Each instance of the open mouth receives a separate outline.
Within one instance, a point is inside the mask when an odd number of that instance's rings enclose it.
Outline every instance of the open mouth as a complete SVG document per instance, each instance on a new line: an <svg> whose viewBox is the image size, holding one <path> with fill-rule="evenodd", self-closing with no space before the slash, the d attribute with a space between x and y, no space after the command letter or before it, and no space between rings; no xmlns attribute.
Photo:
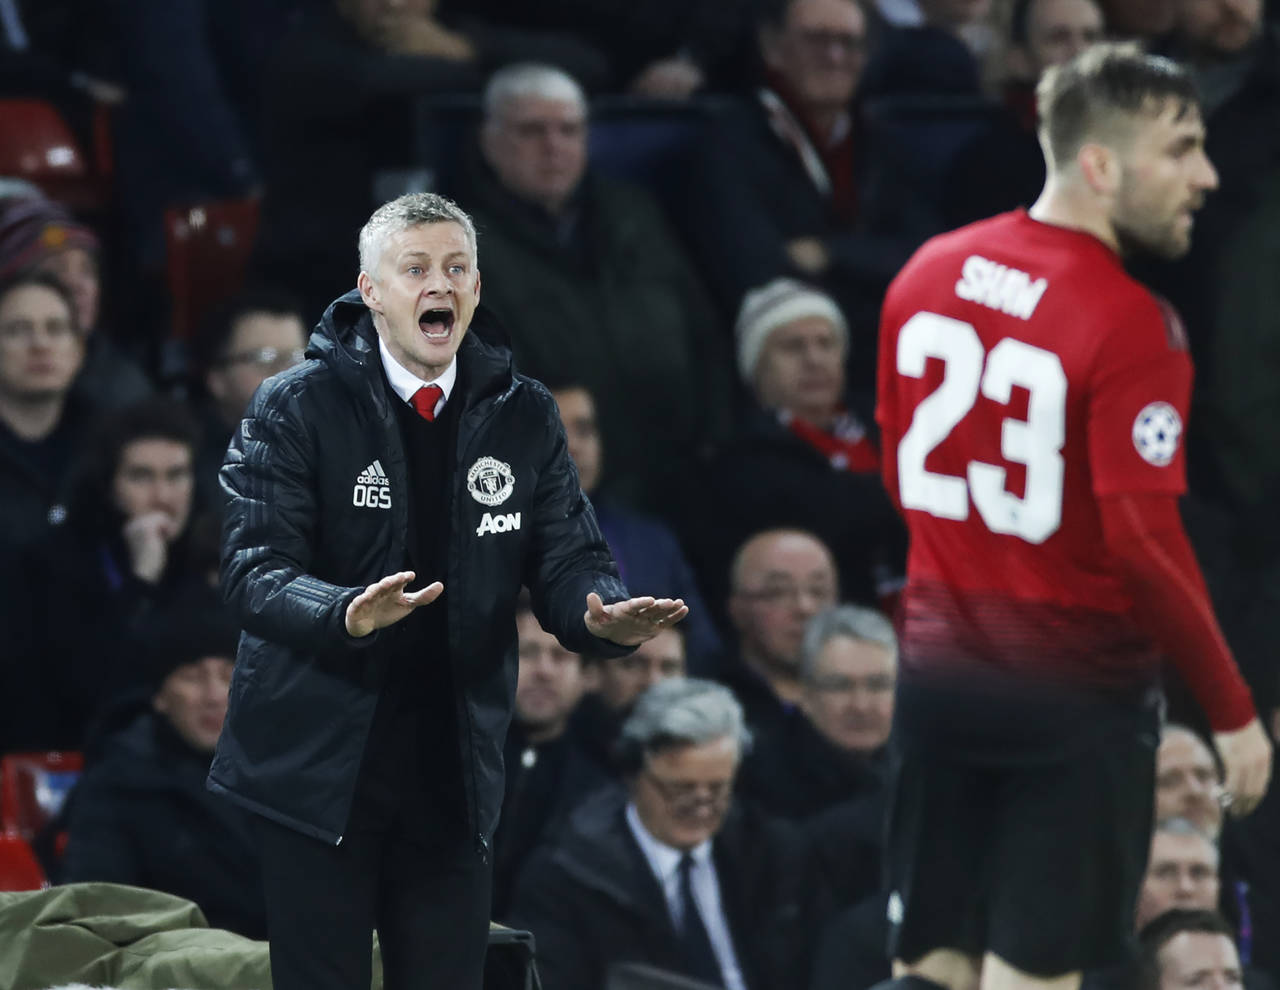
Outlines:
<svg viewBox="0 0 1280 990"><path fill-rule="evenodd" d="M450 333L454 322L454 313L448 309L431 309L422 313L419 318L419 325L425 335L430 339L447 339Z"/></svg>

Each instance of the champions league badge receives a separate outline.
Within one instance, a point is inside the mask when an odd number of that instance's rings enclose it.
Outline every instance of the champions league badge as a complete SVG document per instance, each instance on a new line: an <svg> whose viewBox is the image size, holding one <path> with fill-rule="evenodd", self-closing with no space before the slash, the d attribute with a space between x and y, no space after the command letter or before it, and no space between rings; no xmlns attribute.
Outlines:
<svg viewBox="0 0 1280 990"><path fill-rule="evenodd" d="M1182 430L1182 421L1176 409L1166 402L1153 402L1142 409L1134 422L1132 435L1136 450L1143 459L1154 466L1163 467L1171 463L1176 455Z"/></svg>
<svg viewBox="0 0 1280 990"><path fill-rule="evenodd" d="M467 490L477 502L490 507L500 505L510 497L514 489L515 480L510 465L488 456L480 458L472 465L467 474Z"/></svg>

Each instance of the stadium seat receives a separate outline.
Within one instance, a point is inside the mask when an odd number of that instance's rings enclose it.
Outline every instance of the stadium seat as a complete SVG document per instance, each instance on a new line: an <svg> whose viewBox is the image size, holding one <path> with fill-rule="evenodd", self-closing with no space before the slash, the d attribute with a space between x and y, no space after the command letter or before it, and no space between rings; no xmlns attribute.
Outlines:
<svg viewBox="0 0 1280 990"><path fill-rule="evenodd" d="M47 196L75 209L101 209L106 202L109 191L109 126L105 116L94 121L96 153L92 161L85 153L58 109L43 99L0 99L0 174L24 179L37 185ZM108 164L104 172L101 154L108 155Z"/></svg>
<svg viewBox="0 0 1280 990"><path fill-rule="evenodd" d="M173 336L180 340L190 340L208 310L242 287L259 223L259 201L256 197L208 202L167 210L165 214L166 275L172 305L171 326Z"/></svg>
<svg viewBox="0 0 1280 990"><path fill-rule="evenodd" d="M48 886L46 879L31 848L27 842L16 835L0 834L0 891L20 891L39 890Z"/></svg>
<svg viewBox="0 0 1280 990"><path fill-rule="evenodd" d="M52 751L48 752L12 753L0 758L0 830L7 836L17 837L29 842L58 814L67 795L78 778L83 766L82 754L75 752Z"/></svg>

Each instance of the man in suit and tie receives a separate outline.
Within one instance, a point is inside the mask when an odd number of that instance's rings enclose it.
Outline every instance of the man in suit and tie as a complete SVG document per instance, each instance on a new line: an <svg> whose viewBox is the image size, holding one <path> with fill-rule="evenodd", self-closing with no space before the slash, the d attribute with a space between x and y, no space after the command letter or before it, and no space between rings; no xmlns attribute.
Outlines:
<svg viewBox="0 0 1280 990"><path fill-rule="evenodd" d="M599 990L612 968L640 962L731 990L783 990L804 985L793 846L777 827L732 806L733 783L748 736L741 707L728 689L709 681L679 678L661 681L643 694L622 730L619 755L627 775L626 792L606 793L582 806L572 817L562 837L533 857L517 884L511 913L519 926L530 929L537 939L540 971L547 990Z"/></svg>

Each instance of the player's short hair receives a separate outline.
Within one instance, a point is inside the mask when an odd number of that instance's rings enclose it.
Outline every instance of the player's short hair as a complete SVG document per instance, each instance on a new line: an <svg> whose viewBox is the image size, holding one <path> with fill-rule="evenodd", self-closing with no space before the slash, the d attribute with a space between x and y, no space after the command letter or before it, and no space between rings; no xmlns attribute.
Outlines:
<svg viewBox="0 0 1280 990"><path fill-rule="evenodd" d="M1174 908L1159 915L1146 924L1138 934L1139 952L1136 965L1138 969L1137 978L1129 984L1144 990L1160 990L1161 980L1159 953L1172 939L1186 932L1222 935L1235 942L1235 935L1230 925L1220 913L1210 910Z"/></svg>
<svg viewBox="0 0 1280 990"><path fill-rule="evenodd" d="M1179 118L1199 109L1199 96L1193 77L1186 68L1168 58L1147 54L1135 43L1099 43L1087 49L1066 63L1047 69L1036 89L1040 139L1050 168L1061 167L1073 160L1080 148L1091 140L1102 139L1114 133L1116 126L1137 117L1158 115L1171 100L1177 104Z"/></svg>
<svg viewBox="0 0 1280 990"><path fill-rule="evenodd" d="M450 199L435 193L413 193L401 196L384 204L377 209L361 229L358 240L359 262L361 270L372 275L376 270L388 238L396 234L420 225L451 222L459 225L462 229L474 263L478 263L476 230L471 217Z"/></svg>
<svg viewBox="0 0 1280 990"><path fill-rule="evenodd" d="M896 660L898 649L896 635L891 621L875 609L847 604L830 608L816 615L806 627L799 655L802 680L809 684L815 680L818 656L829 641L838 637L843 637L880 646L888 650Z"/></svg>
<svg viewBox="0 0 1280 990"><path fill-rule="evenodd" d="M568 73L554 66L539 63L527 62L507 66L494 73L485 88L482 99L483 117L486 125L491 124L503 111L509 103L519 99L534 98L574 103L585 112L588 106L582 86Z"/></svg>

